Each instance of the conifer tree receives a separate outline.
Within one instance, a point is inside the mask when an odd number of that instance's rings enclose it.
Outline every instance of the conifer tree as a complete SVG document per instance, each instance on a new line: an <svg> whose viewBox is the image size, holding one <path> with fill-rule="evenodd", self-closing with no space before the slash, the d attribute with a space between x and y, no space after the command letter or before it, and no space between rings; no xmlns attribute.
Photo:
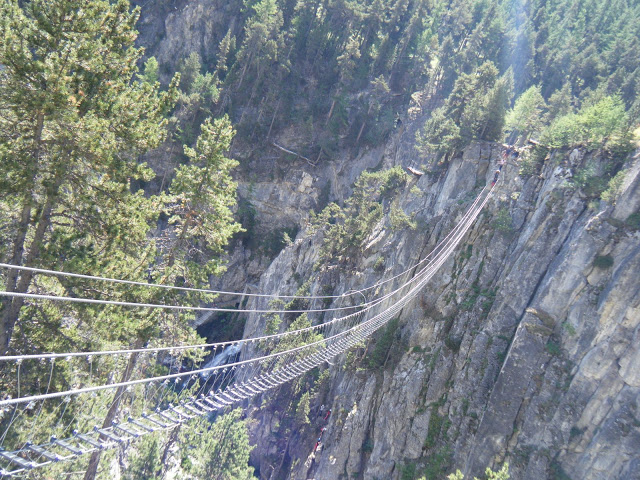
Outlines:
<svg viewBox="0 0 640 480"><path fill-rule="evenodd" d="M528 89L517 98L513 109L509 111L505 123L505 132L512 135L512 141L509 143L513 143L514 136L518 135L522 137L526 140L533 134L539 133L543 125L546 106L544 99L541 94L541 86L534 85Z"/></svg>
<svg viewBox="0 0 640 480"><path fill-rule="evenodd" d="M221 41L219 45L218 60L217 58L216 69L215 75L221 80L228 70L228 64L229 58L232 54L235 49L236 39L231 33L231 29L229 29L226 34Z"/></svg>
<svg viewBox="0 0 640 480"><path fill-rule="evenodd" d="M283 47L283 17L278 3L274 0L262 0L252 6L255 13L249 20L245 28L245 37L238 52L237 66L241 71L236 89L241 89L246 73L254 73L255 77L254 82L258 82L263 76L269 62L277 61L281 55L281 51Z"/></svg>
<svg viewBox="0 0 640 480"><path fill-rule="evenodd" d="M142 209L136 216L144 222L154 217L152 204L130 190L130 180L150 178L151 171L136 160L139 154L158 145L165 135L165 113L174 101L174 84L168 93L159 93L157 84L132 81L143 50L134 47L136 35L134 25L138 17L138 9L130 13L128 0L34 0L27 2L7 0L0 5L0 64L0 102L3 112L0 122L0 160L6 172L0 188L7 203L15 206L11 213L15 223L15 233L10 241L9 262L18 265L64 267L64 258L54 258L51 239L79 228L97 235L124 235L128 219L120 217L116 223L99 221L102 217L94 205L110 203ZM0 327L0 352L6 351L24 299L4 297L2 304L2 317ZM26 293L33 279L29 272L10 271L6 276L5 287L8 292Z"/></svg>
<svg viewBox="0 0 640 480"><path fill-rule="evenodd" d="M188 270L194 278L188 279L195 284L207 278L209 274L221 274L221 265L219 257L231 236L241 230L240 224L234 222L231 208L235 203L236 183L231 179L230 171L239 163L226 157L225 153L229 148L234 133L228 118L224 117L213 121L207 119L203 124L195 148L183 147L189 163L178 167L170 189L172 196L169 222L175 231L176 239L166 249L165 255L169 266L173 266L178 256L180 265L190 264Z"/></svg>

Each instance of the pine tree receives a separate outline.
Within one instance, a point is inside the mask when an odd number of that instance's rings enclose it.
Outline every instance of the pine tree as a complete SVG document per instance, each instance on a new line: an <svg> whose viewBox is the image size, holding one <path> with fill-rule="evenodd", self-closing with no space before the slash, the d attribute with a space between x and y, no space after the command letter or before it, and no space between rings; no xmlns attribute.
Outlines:
<svg viewBox="0 0 640 480"><path fill-rule="evenodd" d="M513 88L513 77L510 70L507 73L498 79L493 87L489 89L485 98L484 109L484 117L475 133L477 137L484 140L495 141L500 139L504 127L507 110L511 100Z"/></svg>
<svg viewBox="0 0 640 480"><path fill-rule="evenodd" d="M520 136L526 140L532 135L538 134L543 126L546 104L541 94L541 86L532 86L516 99L513 109L509 111L505 123L505 132L513 137L509 143L513 143L514 136Z"/></svg>
<svg viewBox="0 0 640 480"><path fill-rule="evenodd" d="M424 126L422 130L417 133L416 137L417 143L417 147L421 154L425 156L434 153L438 160L442 159L446 154L457 151L462 145L462 138L460 134L460 128L448 115L445 107L441 107L431 112L431 116Z"/></svg>
<svg viewBox="0 0 640 480"><path fill-rule="evenodd" d="M573 112L573 98L570 83L566 81L562 86L550 96L547 103L548 107L548 116L550 121Z"/></svg>
<svg viewBox="0 0 640 480"><path fill-rule="evenodd" d="M160 480L161 477L162 465L160 461L160 440L157 434L146 436L139 440L135 447L135 452L130 458L128 467L123 473L123 480Z"/></svg>
<svg viewBox="0 0 640 480"><path fill-rule="evenodd" d="M175 264L178 256L178 265L189 264L190 278L185 279L190 283L197 284L208 278L208 274L221 274L222 268L219 257L231 236L241 230L240 224L234 222L231 208L235 203L236 183L231 179L230 171L239 163L226 157L225 153L229 148L234 133L228 118L224 117L213 121L208 119L201 125L201 133L197 140L195 148L183 147L189 163L178 167L170 189L172 195L169 222L175 231L176 239L169 245L165 245L165 255L169 268Z"/></svg>
<svg viewBox="0 0 640 480"><path fill-rule="evenodd" d="M227 32L227 33L220 43L219 48L218 57L216 65L216 69L215 73L217 77L222 80L228 69L229 58L232 54L235 49L236 39L231 33L231 28Z"/></svg>
<svg viewBox="0 0 640 480"><path fill-rule="evenodd" d="M144 64L143 74L140 76L140 80L149 84L152 85L159 81L159 66L157 61L155 57L150 57Z"/></svg>
<svg viewBox="0 0 640 480"><path fill-rule="evenodd" d="M112 218L110 222L100 222L101 216L94 206L104 203L144 207L137 216L144 223L155 216L150 202L131 192L130 180L150 178L150 170L136 161L139 154L158 145L166 133L164 114L174 100L174 85L168 93L160 94L157 84L133 81L142 50L134 47L136 35L133 28L138 16L138 9L130 13L128 0L111 3L106 0L35 0L23 4L17 0L7 0L0 7L0 65L0 103L4 106L0 122L0 153L5 175L0 187L7 203L15 206L11 214L16 223L8 262L19 265L64 267L64 257L54 258L51 240L59 236L68 237L71 229L81 235L79 227L98 236L123 235L128 223L126 218ZM6 352L23 302L21 298L4 298L2 305L2 319L0 327L0 352ZM12 271L6 277L6 291L25 293L32 282L32 273Z"/></svg>
<svg viewBox="0 0 640 480"><path fill-rule="evenodd" d="M255 75L254 82L260 81L269 62L277 61L281 55L283 44L283 16L278 4L275 0L262 0L252 6L255 13L247 22L244 34L244 38L237 57L237 67L241 72L236 89L240 90L247 72Z"/></svg>

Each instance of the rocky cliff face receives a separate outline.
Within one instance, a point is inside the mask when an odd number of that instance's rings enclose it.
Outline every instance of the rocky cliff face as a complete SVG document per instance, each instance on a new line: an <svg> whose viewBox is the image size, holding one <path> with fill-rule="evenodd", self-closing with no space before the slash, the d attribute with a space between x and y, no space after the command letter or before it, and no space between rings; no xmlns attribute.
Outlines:
<svg viewBox="0 0 640 480"><path fill-rule="evenodd" d="M494 196L457 253L442 268L419 299L403 311L384 365L373 369L364 357L381 337L329 367L331 383L327 394L315 396L312 411L323 403L332 409L320 450L314 454L315 434L323 424L320 416L279 443L267 410L257 413L255 461L265 479L275 470L276 476L294 478L407 478L427 472L440 479L453 465L477 476L487 467L509 462L513 478L640 479L640 312L640 232L626 218L640 207L640 161L637 154L616 206L590 203L566 182L573 172L599 159L578 149L570 153L555 152L537 176L520 177L518 164L507 164ZM313 271L322 237L300 235L294 245L285 249L261 277L260 291L294 291L303 279L312 278L312 293L329 284L337 294L375 283L382 276L372 267L380 257L387 266L383 276L390 276L415 264L454 226L480 186L490 181L500 149L494 144L475 144L439 173L423 175L400 194L400 206L417 221L418 229L392 230L387 218L375 227L354 270ZM410 134L398 135L384 151L377 152L380 165L417 164ZM262 328L260 318L249 318L246 334Z"/></svg>

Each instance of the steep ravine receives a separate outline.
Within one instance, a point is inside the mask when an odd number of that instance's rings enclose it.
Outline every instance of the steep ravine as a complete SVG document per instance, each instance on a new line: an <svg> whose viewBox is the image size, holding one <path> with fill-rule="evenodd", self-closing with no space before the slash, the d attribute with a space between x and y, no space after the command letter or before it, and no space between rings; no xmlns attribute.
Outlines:
<svg viewBox="0 0 640 480"><path fill-rule="evenodd" d="M509 461L513 478L640 479L640 295L640 233L625 224L626 218L640 207L638 156L634 161L617 206L589 203L578 190L567 187L567 175L598 157L578 150L570 153L555 152L537 176L521 177L515 164L507 165L492 200L452 259L446 263L420 297L404 310L384 365L374 369L361 357L375 347L375 339L350 358L345 355L329 367L330 381L326 394L313 397L311 423L289 433L286 444L271 430L270 409L252 410L256 420L253 458L263 478L312 478L407 478L427 472L444 473L449 465L477 475L487 467ZM317 293L328 284L337 294L374 283L381 275L372 268L378 257L384 257L385 277L400 272L422 258L452 228L481 186L490 181L500 149L494 144L474 144L443 171L412 180L400 195L400 206L417 221L417 229L392 230L386 217L374 230L355 268L314 271L323 235L304 236L304 232L274 260L260 280L260 291L294 291L304 279L312 278L311 291ZM406 165L416 157L406 133L397 150L393 142L378 156L385 169L401 157ZM313 456L315 437L323 422L315 413L323 403L332 409L323 437L323 448ZM257 318L248 319L246 335L261 327Z"/></svg>
<svg viewBox="0 0 640 480"><path fill-rule="evenodd" d="M329 380L311 399L310 423L283 427L282 412L274 413L288 391L271 392L251 404L247 412L252 418L252 462L262 478L371 479L441 478L455 467L477 476L485 467L510 462L511 479L640 479L640 233L624 222L640 208L640 161L637 152L616 205L596 204L566 185L571 175L591 161L599 163L597 155L577 150L555 153L539 174L521 178L518 165L507 164L494 197L453 257L439 271L422 295L401 313L391 346L380 365L371 366L370 355L385 334L380 332L366 345L328 365ZM374 228L363 252L348 265L316 270L323 234L304 235L309 210L332 200L343 202L363 169L422 165L414 147L415 129L423 124L403 117L405 131L396 131L384 147L352 153L344 152L315 166L286 157L265 143L234 141L232 154L244 164L238 178L240 195L256 208L257 237L266 238L265 231L297 225L304 231L271 262L263 246L238 241L232 246L228 272L213 286L227 289L293 293L309 278L313 294L340 293L375 283L382 276L391 276L418 262L451 230L482 185L490 181L500 151L498 144L474 144L442 170L411 181L399 196L401 208L417 221L417 228L392 231L388 217ZM207 64L214 61L219 42L241 5L224 9L216 0L142 2L141 42L164 65L174 66L194 50ZM295 151L303 145L294 126L275 133L275 141ZM320 408L332 408L320 451L312 453L320 428L325 425ZM246 336L264 327L254 316L246 321ZM171 68L160 71L165 81Z"/></svg>

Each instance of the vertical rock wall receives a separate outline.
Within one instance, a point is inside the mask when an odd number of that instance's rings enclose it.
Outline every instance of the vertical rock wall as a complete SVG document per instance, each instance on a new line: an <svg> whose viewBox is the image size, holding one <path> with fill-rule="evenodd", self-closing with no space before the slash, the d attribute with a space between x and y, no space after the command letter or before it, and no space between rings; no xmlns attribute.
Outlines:
<svg viewBox="0 0 640 480"><path fill-rule="evenodd" d="M521 178L517 164L507 164L494 196L457 252L441 269L421 297L404 310L384 366L372 369L363 354L372 350L381 333L353 357L344 356L329 368L331 382L326 396L314 398L311 411L323 402L332 409L320 450L314 454L315 432L323 423L314 416L311 426L300 427L296 441L271 452L289 456L275 478L409 478L427 473L441 479L453 466L475 475L508 460L513 478L640 479L640 280L640 233L624 222L640 205L638 158L631 167L618 206L591 204L577 190L567 187L568 156L556 152L537 176ZM375 229L355 271L333 272L330 282L336 293L372 284L381 277L371 266L383 256L387 276L400 272L424 257L457 222L482 185L490 181L500 148L493 144L475 144L443 170L414 180L400 196L400 206L418 222L418 228L392 231L387 218ZM329 272L313 271L322 238L319 234L309 238L301 236L279 256L262 277L261 291L294 290L300 279L313 278L312 291L327 283ZM260 427L269 417L268 409L256 414L254 458L259 460L274 436ZM413 162L411 141L388 147L383 156L387 165L396 161L399 151L404 164ZM250 318L246 333L260 329L260 319ZM598 159L581 153L582 161L573 168Z"/></svg>

